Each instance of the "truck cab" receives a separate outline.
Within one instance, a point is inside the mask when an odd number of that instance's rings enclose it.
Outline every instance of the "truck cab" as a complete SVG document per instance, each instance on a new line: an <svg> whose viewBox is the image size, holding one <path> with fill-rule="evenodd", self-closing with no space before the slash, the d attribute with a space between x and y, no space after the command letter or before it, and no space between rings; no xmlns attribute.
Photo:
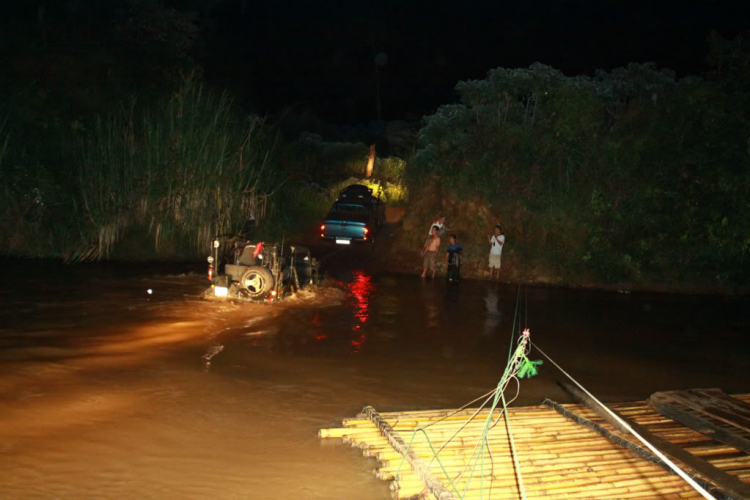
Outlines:
<svg viewBox="0 0 750 500"><path fill-rule="evenodd" d="M368 200L344 201L339 199L333 205L320 229L320 238L324 240L333 241L338 244L345 245L360 242L374 242L374 229L378 227L378 222L373 204Z"/></svg>

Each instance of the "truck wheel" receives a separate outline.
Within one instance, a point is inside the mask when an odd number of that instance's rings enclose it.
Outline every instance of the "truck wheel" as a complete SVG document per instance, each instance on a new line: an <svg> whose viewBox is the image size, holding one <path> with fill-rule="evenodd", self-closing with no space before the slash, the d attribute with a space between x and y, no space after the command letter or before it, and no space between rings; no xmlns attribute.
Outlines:
<svg viewBox="0 0 750 500"><path fill-rule="evenodd" d="M274 286L274 279L272 273L264 267L260 266L250 266L243 274L239 283L241 288L245 290L252 299L260 299L264 298L270 293Z"/></svg>

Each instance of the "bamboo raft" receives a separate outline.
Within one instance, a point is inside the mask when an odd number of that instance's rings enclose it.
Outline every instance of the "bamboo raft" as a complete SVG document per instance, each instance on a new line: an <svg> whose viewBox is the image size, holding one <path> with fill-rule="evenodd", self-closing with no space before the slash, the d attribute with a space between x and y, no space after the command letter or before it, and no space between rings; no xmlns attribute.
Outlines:
<svg viewBox="0 0 750 500"><path fill-rule="evenodd" d="M342 427L320 430L319 437L329 439L342 439L344 443L362 449L364 456L377 459L376 477L389 482L393 499L521 499L508 432L503 418L489 430L486 441L488 453L480 466L472 458L490 410L484 410L467 423L476 410L445 410L378 413L373 407L367 407L358 416L344 420ZM526 498L607 499L645 498L677 499L700 498L700 494L667 467L631 435L621 430L586 405L570 404L562 405L546 400L542 405L509 408L508 415ZM728 444L728 439L712 440L716 429L701 428L699 432L658 412L645 401L608 405L637 429L669 450L660 449L677 460L679 465L717 498L750 498L750 455ZM732 432L732 422L713 422L721 432ZM741 405L750 404L750 393L732 396ZM433 452L442 446L437 463ZM498 408L492 418L502 416ZM454 439L448 440L464 425Z"/></svg>

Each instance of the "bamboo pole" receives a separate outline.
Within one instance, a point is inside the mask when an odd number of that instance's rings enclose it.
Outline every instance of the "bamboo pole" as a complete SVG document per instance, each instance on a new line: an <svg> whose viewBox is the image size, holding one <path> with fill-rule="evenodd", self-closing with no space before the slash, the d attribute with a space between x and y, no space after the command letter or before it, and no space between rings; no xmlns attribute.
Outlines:
<svg viewBox="0 0 750 500"><path fill-rule="evenodd" d="M571 439L567 440L561 435L552 434L530 437L513 435L527 446L559 446L563 444L570 443L581 445L594 445L607 446L607 441L589 431L584 434L575 434ZM462 446L477 442L483 435L477 431L465 434L454 435L454 433L428 434L429 442L434 446L445 444L449 447ZM385 444L381 437L369 435L364 437L356 436L346 436L341 439L343 443L358 446L377 448ZM428 439L420 433L406 438L415 446L424 446L428 445ZM488 442L508 443L508 435L491 434L485 438ZM711 446L706 449L713 449Z"/></svg>
<svg viewBox="0 0 750 500"><path fill-rule="evenodd" d="M414 472L420 477L427 489L440 500L453 500L454 498L451 492L444 487L441 482L436 479L425 465L413 451L407 449L407 445L403 440L377 412L374 408L368 406L364 410L376 426L378 426L391 442L395 450L404 457L411 467Z"/></svg>
<svg viewBox="0 0 750 500"><path fill-rule="evenodd" d="M573 499L584 498L591 499L660 497L666 493L690 494L690 487L680 483L680 478L676 476L669 476L667 480L649 483L648 479L623 481L617 483L605 482L581 482L577 484L556 488L543 487L535 488L526 488L527 498L540 498L549 499L558 498ZM471 488L465 492L459 487L463 500L479 499L486 500L490 498L494 500L516 500L520 497L517 488L497 485L484 485L483 489L478 484L475 488ZM411 485L392 489L392 497L401 499L413 497L419 495L425 488L418 485Z"/></svg>
<svg viewBox="0 0 750 500"><path fill-rule="evenodd" d="M484 419L476 418L468 423L466 418L448 420L438 420L426 419L396 420L391 425L394 430L402 431L409 429L424 428L425 430L432 429L454 429L458 427L455 423L459 422L467 428L484 427ZM319 437L340 437L341 435L367 432L368 428L371 432L375 431L371 422L367 424L358 423L354 424L348 424L344 427L329 429L322 429L319 433ZM552 427L570 427L569 423L556 414L552 416L547 416L540 418L523 417L526 426L545 429ZM706 438L702 434L680 425L670 422L668 427L654 429L658 432L668 433L680 430L687 435ZM592 414L589 420L596 421L604 421ZM588 418L590 414L584 413L575 413L583 417Z"/></svg>
<svg viewBox="0 0 750 500"><path fill-rule="evenodd" d="M647 471L655 470L653 465L639 459L621 460L594 466L585 464L579 464L572 466L566 464L550 467L528 469L524 471L524 478L528 477L532 478L550 474L568 474L572 473L591 474L598 474L606 472L608 474L619 474L623 472L637 469ZM514 476L514 471L509 466L513 463L509 461L506 465L500 464L485 464L485 469L490 468L495 476ZM384 480L394 479L399 466L377 469L375 475ZM471 464L461 463L463 464L444 464L445 469L449 474L459 473ZM430 467L435 469L435 475L442 476L442 470L438 467Z"/></svg>
<svg viewBox="0 0 750 500"><path fill-rule="evenodd" d="M402 416L409 417L429 416L430 417L442 417L456 412L456 409L446 409L442 410L426 410L383 412L379 412L382 418L389 420L397 419ZM609 405L614 409L626 413L630 410L637 412L641 412L656 416L661 415L650 408L646 400L640 400L635 402L621 403L613 403ZM538 412L542 413L555 414L549 408L543 405L532 405L534 406L514 407L509 408L509 415L532 413ZM564 404L560 406L574 411L578 410L582 412L589 411L586 407L580 404ZM733 394L732 397L750 402L750 393ZM474 408L468 408L460 411L457 417L470 415L477 410ZM360 413L353 419L346 419L343 421L360 420L368 422L367 417L364 413ZM480 416L486 417L489 412L489 409L484 409L480 412ZM500 410L495 410L496 416L500 416Z"/></svg>
<svg viewBox="0 0 750 500"><path fill-rule="evenodd" d="M668 473L653 465L645 465L642 460L641 463L617 464L607 467L601 467L594 470L584 467L547 471L534 471L524 470L524 484L536 482L540 483L547 482L562 481L572 478L582 479L587 478L595 478L599 481L620 478L630 475L637 477L644 477L650 475L667 477ZM482 467L477 463L472 479L477 480L481 477L498 481L506 481L512 485L516 484L515 471L510 467L494 467L485 462L482 474L478 471ZM471 474L472 467L450 467L445 469L451 479L455 480L459 476L466 478ZM375 476L385 480L401 481L409 479L400 475L395 478L395 472L385 476ZM436 469L435 474L438 479L447 479L441 469Z"/></svg>
<svg viewBox="0 0 750 500"><path fill-rule="evenodd" d="M560 432L577 432L579 426L571 425L570 421L566 420L558 415L558 418L554 421L539 422L528 419L515 419L525 424L518 431L518 435ZM442 423L430 426L414 425L393 427L400 432L411 431L417 429L421 429L428 433L453 432L460 428L464 431L483 429L485 423L473 422L465 425L459 421L455 423L445 424ZM376 435L378 430L371 427L348 427L346 428L322 429L318 432L320 437L331 437L335 438L343 435L368 434ZM506 434L506 430L504 426L497 424L489 430L494 433Z"/></svg>
<svg viewBox="0 0 750 500"><path fill-rule="evenodd" d="M603 447L580 451L570 451L561 453L549 451L542 449L531 452L519 453L518 458L522 464L539 465L553 463L561 460L572 463L583 461L614 459L625 459L638 457L638 455L622 448L609 448ZM393 460L400 460L400 457L396 456L392 450L381 450L374 453L369 450L362 450L365 456L376 458L384 465ZM439 455L441 461L454 457L469 457L474 449L473 447L464 449L450 448L444 449ZM497 461L501 457L510 457L506 450L501 450L497 448L491 448L487 454L489 457L490 451ZM431 451L425 448L416 448L414 453L432 459L433 455Z"/></svg>
<svg viewBox="0 0 750 500"><path fill-rule="evenodd" d="M689 485L685 484L679 476L670 475L660 472L651 474L632 474L613 481L603 481L599 478L586 478L534 483L524 481L524 488L529 496L543 495L544 496L563 495L567 497L575 496L580 492L589 498L597 498L611 495L611 490L623 490L659 493L659 487L668 487L673 488L677 491L692 491ZM461 481L455 485L463 497L473 493L493 491L491 498L495 499L496 495L495 490L510 494L513 499L518 497L517 489L512 481L493 481L486 479L483 485L477 478L467 485L467 481ZM420 482L397 482L393 481L390 486L391 491L415 492L425 488Z"/></svg>
<svg viewBox="0 0 750 500"><path fill-rule="evenodd" d="M598 451L609 450L607 443L591 440L574 443L549 444L540 446L521 442L516 444L515 449L521 454L531 454L536 457L540 457L546 454L552 454L561 458L568 458L595 453ZM456 439L442 449L440 455L445 455L461 453L463 449L472 448L477 444L478 439L472 439L466 440ZM697 457L702 458L726 454L727 449L722 446L716 446L696 449L687 447L683 449ZM359 447L363 450L363 454L368 457L387 458L390 448L386 446L365 445ZM511 450L507 441L490 439L485 441L492 447L493 452L507 452ZM431 457L433 453L432 448L424 441L418 442L414 441L410 447L418 453L426 453ZM433 447L437 450L444 444L439 441L433 441Z"/></svg>
<svg viewBox="0 0 750 500"><path fill-rule="evenodd" d="M626 481L633 481L638 479L649 480L656 478L671 478L675 477L655 466L645 467L632 466L619 470L611 470L599 472L586 472L579 474L548 473L544 474L524 476L524 484L534 488L541 487L553 489L565 488L574 484L603 483L614 483ZM491 480L495 485L504 486L515 486L516 482L513 476L487 472L488 468L486 464L484 474L480 475L478 469L469 481L469 470L458 480L454 480L454 484L461 489L469 484L471 489L475 483L479 487L480 479L484 479L485 485ZM401 477L391 482L401 485L412 485L420 481L418 477L412 475Z"/></svg>
<svg viewBox="0 0 750 500"><path fill-rule="evenodd" d="M518 446L522 449L534 450L542 446L547 450L583 449L587 450L598 449L608 449L611 445L608 441L587 431L584 435L577 434L573 439L565 439L563 435L556 435L536 436L532 439L528 438L524 439L515 436L520 442ZM472 446L479 441L482 435L473 433L465 436L462 432L459 436L443 435L430 435L430 441L434 447L443 447L443 449L452 449ZM369 436L363 439L359 436L345 436L342 440L345 444L369 451L369 456L381 451L388 450L390 445L382 436ZM672 444L682 444L684 448L698 455L707 457L731 454L736 450L722 445L710 445L703 442L697 445L692 442L681 439L672 439ZM498 450L509 449L508 436L490 436L485 441ZM411 445L416 449L430 447L423 435L416 435Z"/></svg>
<svg viewBox="0 0 750 500"><path fill-rule="evenodd" d="M640 498L648 496L663 498L693 498L699 496L682 479L622 448L613 448L608 435L623 440L615 431L607 430L608 424L594 412L581 405L557 405L561 408L580 411L578 417L589 416L589 424L584 427L572 424L556 407L542 406L509 408L509 415L519 422L513 433L528 498ZM406 469L404 457L381 431L387 425L399 439L404 450L415 429L423 428L435 449L445 445L439 455L442 466L437 462L425 436L418 433L412 443L410 454L434 479L444 487L449 484L448 477L457 480L458 491L462 494L471 468L476 464L475 474L466 491L465 500L479 499L481 488L478 476L480 465L474 452L490 410L483 409L470 421L476 410L467 409L460 412L450 410L379 413L380 421L360 418L344 419L342 428L320 429L321 438L339 438L349 445L362 449L364 455L377 457L380 467L372 472L381 480L393 480L398 471L398 482L391 483L394 498L440 498L429 492L411 464ZM720 444L655 412L643 402L610 405L616 410L663 439L709 461L716 467L730 472L739 479L750 479L750 456L737 456L737 449ZM518 491L507 431L504 426L497 425L486 437L489 448L484 457L484 482L491 485L492 500L518 499ZM395 431L409 436L405 442ZM494 411L493 418L501 417L501 412ZM749 393L738 398L750 399Z"/></svg>

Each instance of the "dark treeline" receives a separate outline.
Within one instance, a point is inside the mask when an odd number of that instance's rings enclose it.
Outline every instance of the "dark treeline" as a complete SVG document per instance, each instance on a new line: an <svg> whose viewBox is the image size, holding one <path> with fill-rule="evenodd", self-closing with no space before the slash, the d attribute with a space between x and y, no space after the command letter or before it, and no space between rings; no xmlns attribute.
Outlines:
<svg viewBox="0 0 750 500"><path fill-rule="evenodd" d="M326 186L363 170L368 150L358 139L375 141L382 131L326 126L304 114L284 115L292 136L284 137L277 118L258 115L225 92L205 82L203 63L216 32L205 12L222 2L203 1L174 3L146 0L124 0L111 2L9 3L2 4L0 47L4 64L0 79L0 247L5 255L62 258L70 262L106 258L152 258L203 255L213 234L237 231L251 214L258 218L263 232L272 237L292 233L325 213L329 201ZM306 123L331 136L333 141L315 133L299 134Z"/></svg>
<svg viewBox="0 0 750 500"><path fill-rule="evenodd" d="M746 284L750 275L750 53L747 36L730 42L712 34L710 60L714 71L705 78L689 77L677 80L673 72L640 63L587 77L568 77L549 67L537 63L526 69L495 69L483 80L460 82L457 87L461 103L444 106L426 119L418 137L422 145L406 172L414 186L436 177L459 198L480 198L505 216L515 247L524 249L527 257L542 259L566 276L594 272L598 281L664 282L699 281Z"/></svg>
<svg viewBox="0 0 750 500"><path fill-rule="evenodd" d="M251 213L264 219L261 226L271 237L299 231L324 214L337 183L362 172L370 143L377 143L379 154L394 155L405 161L382 159L374 171L386 180L398 183L404 174L415 204L423 187L435 181L459 198L481 200L506 222L510 242L526 256L569 274L593 274L598 281L697 281L747 285L750 268L750 64L748 37L729 40L710 35L709 74L682 78L649 64L634 64L589 76L571 77L540 63L525 69L495 69L483 80L462 81L456 88L460 102L443 106L424 119L415 145L415 128L407 122L380 122L358 127L324 124L306 109L269 116L252 114L252 103L238 102L204 75L208 47L215 42L215 28L200 9L214 9L216 2L198 0L188 12L159 1L123 0L119 2L69 2L45 7L19 2L15 8L4 5L0 50L6 63L0 77L0 245L4 254L63 258L71 261L136 255L141 258L202 255L212 234L235 231ZM394 196L403 199L405 190L394 187Z"/></svg>

